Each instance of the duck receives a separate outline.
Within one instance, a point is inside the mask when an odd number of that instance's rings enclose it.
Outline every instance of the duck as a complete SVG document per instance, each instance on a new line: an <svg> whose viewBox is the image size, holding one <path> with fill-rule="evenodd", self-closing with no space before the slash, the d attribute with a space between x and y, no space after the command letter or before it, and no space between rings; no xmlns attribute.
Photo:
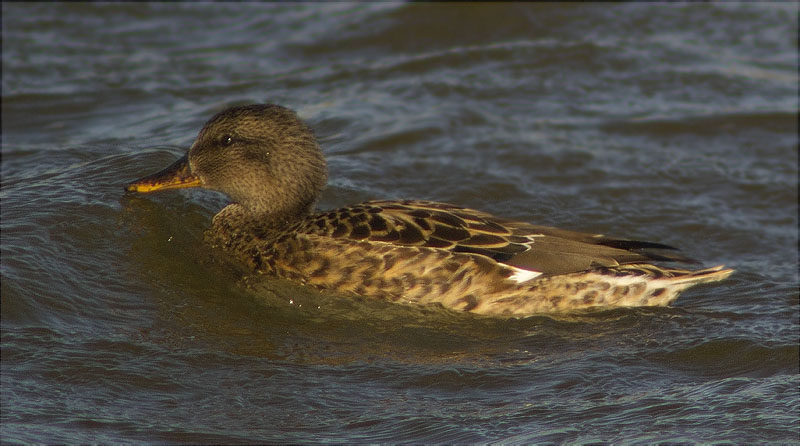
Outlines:
<svg viewBox="0 0 800 446"><path fill-rule="evenodd" d="M695 270L662 266L666 264L698 262L678 254L673 246L530 224L455 205L424 200L392 200L370 201L330 210L315 211L315 205L327 182L327 164L312 129L291 109L275 104L252 104L230 107L214 115L206 122L186 154L167 168L124 185L127 193L142 193L181 188L199 187L222 192L231 202L215 215L203 238L210 247L219 248L254 274L286 279L345 297L360 296L407 304L435 304L456 311L503 317L519 317L613 307L669 306L681 292L695 285L720 281L734 273L722 265Z"/></svg>

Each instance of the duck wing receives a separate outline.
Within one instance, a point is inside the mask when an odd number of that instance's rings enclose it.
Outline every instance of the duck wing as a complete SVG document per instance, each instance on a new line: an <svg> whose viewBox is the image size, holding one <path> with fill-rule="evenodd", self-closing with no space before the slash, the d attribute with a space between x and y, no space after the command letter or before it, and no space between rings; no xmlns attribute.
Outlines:
<svg viewBox="0 0 800 446"><path fill-rule="evenodd" d="M545 275L556 275L624 264L664 261L695 262L690 259L667 251L675 251L673 247L657 243L611 238L602 235L578 232L498 218L488 213L438 202L405 200L407 201L372 201L313 215L305 219L299 232L348 239L393 244L399 246L417 246L478 255L488 257L499 263Z"/></svg>

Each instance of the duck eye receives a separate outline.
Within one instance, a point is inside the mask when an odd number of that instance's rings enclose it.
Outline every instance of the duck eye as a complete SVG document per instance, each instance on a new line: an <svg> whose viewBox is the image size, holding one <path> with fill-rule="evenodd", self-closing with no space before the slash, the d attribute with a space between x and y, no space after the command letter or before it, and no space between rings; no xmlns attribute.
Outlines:
<svg viewBox="0 0 800 446"><path fill-rule="evenodd" d="M234 140L232 136L228 134L225 134L220 137L220 143L224 146L229 146L233 144Z"/></svg>

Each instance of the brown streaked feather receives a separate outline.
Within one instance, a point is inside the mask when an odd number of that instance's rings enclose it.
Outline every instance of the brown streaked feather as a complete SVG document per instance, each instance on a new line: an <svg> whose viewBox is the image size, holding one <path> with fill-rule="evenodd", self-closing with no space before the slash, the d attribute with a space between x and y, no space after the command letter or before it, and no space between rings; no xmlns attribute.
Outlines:
<svg viewBox="0 0 800 446"><path fill-rule="evenodd" d="M406 246L296 231L263 232L252 230L258 223L241 220L238 207L232 204L215 217L213 226L207 233L210 242L224 248L257 271L300 282L321 289L376 297L391 301L423 304L436 303L452 309L493 315L520 316L538 313L548 313L603 306L669 305L685 289L696 284L722 280L733 272L718 267L695 271L665 268L645 263L593 267L577 272L548 275L523 283L508 280L508 271L487 256L421 246Z"/></svg>
<svg viewBox="0 0 800 446"><path fill-rule="evenodd" d="M550 275L582 271L595 267L654 261L691 261L679 255L651 252L655 249L674 250L669 246L655 243L608 238L598 234L584 233L497 218L487 213L443 203L407 200L403 201L373 201L308 217L297 230L304 233L347 239L389 243L398 246L417 246L485 256L505 264Z"/></svg>

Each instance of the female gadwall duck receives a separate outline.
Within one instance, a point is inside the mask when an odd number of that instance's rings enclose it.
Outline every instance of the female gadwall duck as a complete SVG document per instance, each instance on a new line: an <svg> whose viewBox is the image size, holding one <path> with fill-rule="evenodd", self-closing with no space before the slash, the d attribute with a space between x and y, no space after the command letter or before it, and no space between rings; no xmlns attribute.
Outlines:
<svg viewBox="0 0 800 446"><path fill-rule="evenodd" d="M139 192L200 186L224 193L234 202L215 215L205 238L212 245L221 247L256 272L292 280L325 290L418 304L438 303L448 308L490 315L513 316L570 311L589 307L664 306L674 301L680 292L697 284L722 280L734 272L721 266L694 271L656 266L653 261L690 261L667 250L675 249L662 244L605 237L498 218L476 210L430 201L373 201L313 214L313 207L326 182L326 162L311 130L290 109L270 104L233 107L215 115L205 125L186 155L166 169L126 185L126 191Z"/></svg>

